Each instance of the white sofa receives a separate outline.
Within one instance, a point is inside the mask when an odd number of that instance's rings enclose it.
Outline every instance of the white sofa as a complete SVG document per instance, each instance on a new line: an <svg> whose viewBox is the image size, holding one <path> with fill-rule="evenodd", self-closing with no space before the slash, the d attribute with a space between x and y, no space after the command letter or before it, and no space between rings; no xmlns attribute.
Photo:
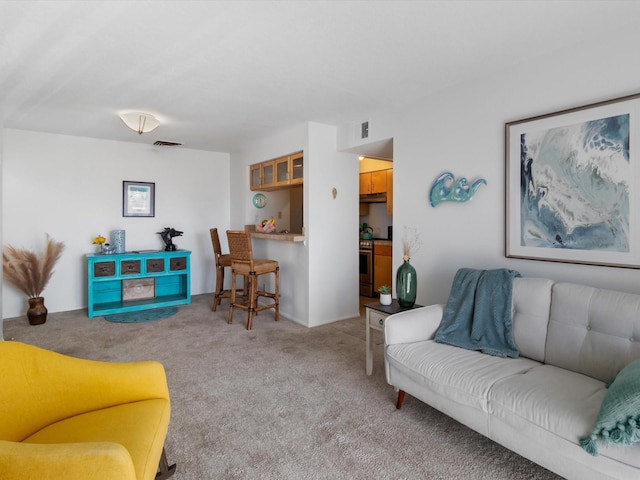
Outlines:
<svg viewBox="0 0 640 480"><path fill-rule="evenodd" d="M592 456L580 447L579 438L591 435L606 389L606 382L612 380L627 364L640 357L640 295L636 295L537 278L515 278L513 284L513 335L520 352L519 358L501 358L433 341L444 311L444 305L434 305L398 313L387 318L385 324L385 368L388 383L399 390L399 409L406 392L509 449L568 479L640 479L640 442L629 446L599 446L599 456Z"/></svg>

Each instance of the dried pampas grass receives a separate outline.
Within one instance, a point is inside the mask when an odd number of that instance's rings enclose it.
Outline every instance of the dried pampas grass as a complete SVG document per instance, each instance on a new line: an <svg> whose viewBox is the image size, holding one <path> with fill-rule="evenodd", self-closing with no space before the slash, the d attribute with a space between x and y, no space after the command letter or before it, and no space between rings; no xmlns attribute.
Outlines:
<svg viewBox="0 0 640 480"><path fill-rule="evenodd" d="M5 279L29 297L34 298L40 297L42 293L53 273L53 268L60 257L65 247L64 242L55 242L47 233L45 250L43 254L39 256L32 252L10 246L5 247L3 254L3 274Z"/></svg>

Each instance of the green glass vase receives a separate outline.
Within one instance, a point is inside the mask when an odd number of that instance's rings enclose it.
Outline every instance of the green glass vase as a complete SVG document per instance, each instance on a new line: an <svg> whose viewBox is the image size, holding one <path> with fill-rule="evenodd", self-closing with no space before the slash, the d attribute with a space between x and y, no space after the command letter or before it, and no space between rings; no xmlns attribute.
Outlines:
<svg viewBox="0 0 640 480"><path fill-rule="evenodd" d="M403 258L403 264L398 268L396 276L396 293L398 302L400 306L406 308L411 307L415 304L417 291L417 278L416 271L413 266L409 263L409 257L405 255Z"/></svg>

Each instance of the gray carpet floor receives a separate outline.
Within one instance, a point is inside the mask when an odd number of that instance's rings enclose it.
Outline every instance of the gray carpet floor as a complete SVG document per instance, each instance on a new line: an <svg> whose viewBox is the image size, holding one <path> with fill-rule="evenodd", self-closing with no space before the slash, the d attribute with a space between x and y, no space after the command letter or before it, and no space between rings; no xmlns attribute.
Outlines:
<svg viewBox="0 0 640 480"><path fill-rule="evenodd" d="M30 326L25 317L4 320L4 338L29 343L77 357L113 361L156 359L165 365L172 401L172 417L166 444L168 459L177 464L176 480L235 479L429 479L551 480L559 477L500 446L408 395L401 410L395 410L395 393L384 377L382 334L374 331L374 375L365 375L365 316L310 329L284 319L276 323L270 310L255 317L253 331L245 331L245 312L237 311L232 326L225 323L228 311L225 300L216 313L210 312L211 295L194 296L191 305L181 306L177 315L145 323L109 323L101 317L89 319L84 310L50 314L45 325Z"/></svg>

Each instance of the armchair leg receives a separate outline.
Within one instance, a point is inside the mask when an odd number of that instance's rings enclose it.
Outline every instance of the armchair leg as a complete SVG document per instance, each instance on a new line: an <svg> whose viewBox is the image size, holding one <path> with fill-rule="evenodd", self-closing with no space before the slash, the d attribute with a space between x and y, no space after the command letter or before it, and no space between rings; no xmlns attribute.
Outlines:
<svg viewBox="0 0 640 480"><path fill-rule="evenodd" d="M398 393L396 405L396 409L400 409L403 403L405 395L405 391L401 390L399 390Z"/></svg>
<svg viewBox="0 0 640 480"><path fill-rule="evenodd" d="M174 474L176 470L176 464L169 466L167 461L165 449L163 448L158 468L158 472L155 478L157 480L166 480Z"/></svg>

